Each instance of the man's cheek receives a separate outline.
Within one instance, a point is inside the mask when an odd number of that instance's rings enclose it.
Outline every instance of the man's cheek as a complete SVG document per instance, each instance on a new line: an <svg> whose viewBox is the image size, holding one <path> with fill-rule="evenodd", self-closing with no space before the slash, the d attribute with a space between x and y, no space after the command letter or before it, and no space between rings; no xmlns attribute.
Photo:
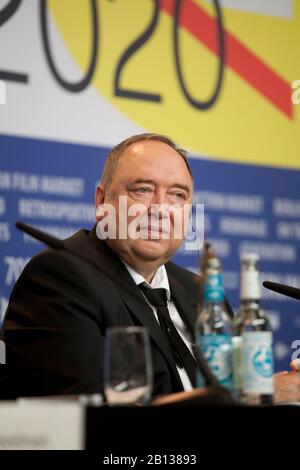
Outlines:
<svg viewBox="0 0 300 470"><path fill-rule="evenodd" d="M176 240L182 240L184 237L184 235L188 226L188 220L185 215L184 211L182 207L174 207L170 213L170 217L172 230L172 238Z"/></svg>

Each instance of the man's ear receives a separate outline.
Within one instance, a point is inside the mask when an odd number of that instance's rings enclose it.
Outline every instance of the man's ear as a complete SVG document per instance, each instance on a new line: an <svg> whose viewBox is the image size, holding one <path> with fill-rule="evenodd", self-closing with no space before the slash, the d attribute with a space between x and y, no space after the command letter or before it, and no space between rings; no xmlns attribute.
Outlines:
<svg viewBox="0 0 300 470"><path fill-rule="evenodd" d="M105 192L102 186L101 185L97 185L95 195L95 204L96 208L104 203L105 197Z"/></svg>
<svg viewBox="0 0 300 470"><path fill-rule="evenodd" d="M96 215L96 219L97 223L100 219L101 220L101 211L101 207L104 203L105 197L105 192L102 186L101 185L97 185L95 195L95 203Z"/></svg>

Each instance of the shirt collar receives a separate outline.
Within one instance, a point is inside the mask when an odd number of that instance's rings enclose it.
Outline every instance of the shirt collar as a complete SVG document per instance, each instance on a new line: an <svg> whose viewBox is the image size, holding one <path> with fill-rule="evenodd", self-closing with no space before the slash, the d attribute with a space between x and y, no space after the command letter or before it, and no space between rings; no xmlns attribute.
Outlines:
<svg viewBox="0 0 300 470"><path fill-rule="evenodd" d="M164 288L167 293L167 299L170 300L170 290L168 278L166 270L165 265L160 266L156 271L150 284L141 274L136 271L129 265L125 261L121 259L126 268L136 284L138 285L145 282L148 287L153 288Z"/></svg>

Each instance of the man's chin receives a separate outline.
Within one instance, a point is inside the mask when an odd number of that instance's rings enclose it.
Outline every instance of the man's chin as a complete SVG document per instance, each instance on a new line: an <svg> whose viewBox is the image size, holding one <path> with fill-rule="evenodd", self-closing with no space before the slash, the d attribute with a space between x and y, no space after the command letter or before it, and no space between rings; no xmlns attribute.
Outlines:
<svg viewBox="0 0 300 470"><path fill-rule="evenodd" d="M133 248L133 250L137 256L146 260L150 261L154 261L161 258L166 259L172 255L171 251L170 246L166 246L166 240L153 240L149 239L147 240L139 240Z"/></svg>

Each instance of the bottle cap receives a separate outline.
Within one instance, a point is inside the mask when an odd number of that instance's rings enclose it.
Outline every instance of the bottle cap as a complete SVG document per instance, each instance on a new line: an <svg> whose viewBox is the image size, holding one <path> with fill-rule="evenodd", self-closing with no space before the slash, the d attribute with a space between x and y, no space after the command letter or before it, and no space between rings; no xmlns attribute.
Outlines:
<svg viewBox="0 0 300 470"><path fill-rule="evenodd" d="M241 262L252 262L254 263L259 261L259 255L256 253L241 253L240 258Z"/></svg>
<svg viewBox="0 0 300 470"><path fill-rule="evenodd" d="M216 257L211 257L207 262L207 269L217 269L217 270L221 268L221 264L219 259Z"/></svg>

